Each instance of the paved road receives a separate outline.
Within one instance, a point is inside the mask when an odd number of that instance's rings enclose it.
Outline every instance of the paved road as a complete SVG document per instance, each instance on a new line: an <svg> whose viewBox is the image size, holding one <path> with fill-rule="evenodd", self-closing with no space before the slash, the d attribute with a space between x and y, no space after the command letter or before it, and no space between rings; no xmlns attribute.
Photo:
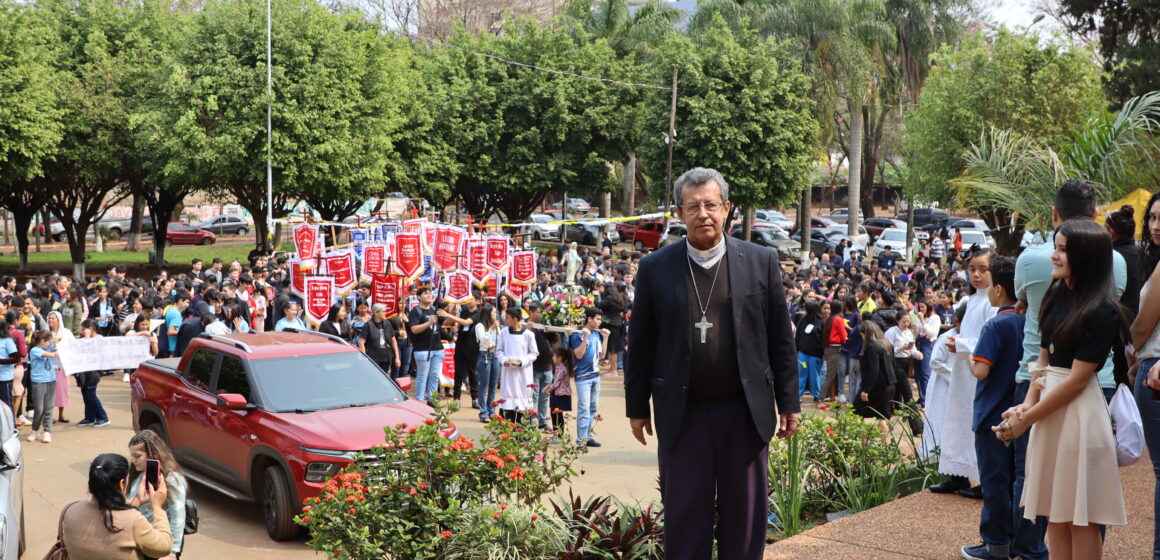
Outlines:
<svg viewBox="0 0 1160 560"><path fill-rule="evenodd" d="M110 416L111 424L100 428L79 428L72 424L57 424L52 444L24 442L27 469L25 494L28 550L25 558L40 558L55 540L58 517L62 507L74 499L87 499L87 470L92 457L105 452L127 453L127 442L132 437L128 385L120 382L119 375L103 378L98 392ZM573 484L577 494L586 496L596 492L612 494L624 501L657 498L655 442L646 448L631 438L624 414L622 379L604 377L601 400L604 421L597 426L597 436L605 446L582 458L580 467L586 472ZM301 540L277 544L266 536L260 509L256 504L234 501L192 482L191 497L198 501L201 520L201 532L189 538L185 549L189 558L222 558L275 559L319 558ZM471 408L455 414L455 422L463 434L474 438L482 433L482 427ZM71 389L71 403L65 416L75 422L83 417L83 407L79 392L74 385ZM566 497L569 488L561 488Z"/></svg>

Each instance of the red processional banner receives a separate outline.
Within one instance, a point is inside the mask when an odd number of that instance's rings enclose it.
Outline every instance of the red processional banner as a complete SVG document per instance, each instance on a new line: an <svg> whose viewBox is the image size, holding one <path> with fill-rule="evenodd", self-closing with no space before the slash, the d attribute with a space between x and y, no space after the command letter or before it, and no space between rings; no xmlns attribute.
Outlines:
<svg viewBox="0 0 1160 560"><path fill-rule="evenodd" d="M363 248L363 257L362 274L364 278L368 278L374 275L384 275L388 273L389 246L383 242L366 242Z"/></svg>
<svg viewBox="0 0 1160 560"><path fill-rule="evenodd" d="M520 302L523 298L525 296L531 292L531 286L529 285L518 284L513 281L509 281L505 287L504 292L512 297L514 302Z"/></svg>
<svg viewBox="0 0 1160 560"><path fill-rule="evenodd" d="M476 287L481 288L487 283L490 273L486 263L486 242L482 240L473 240L468 242L468 267L471 273L473 282Z"/></svg>
<svg viewBox="0 0 1160 560"><path fill-rule="evenodd" d="M464 270L444 273L445 290L444 299L451 303L458 304L463 304L467 303L473 299L471 274Z"/></svg>
<svg viewBox="0 0 1160 560"><path fill-rule="evenodd" d="M423 224L427 223L427 218L414 218L414 219L403 220L403 230L406 232L420 232Z"/></svg>
<svg viewBox="0 0 1160 560"><path fill-rule="evenodd" d="M305 297L305 277L314 272L312 261L303 262L296 256L289 259L288 262L290 268L291 282L291 292L300 297Z"/></svg>
<svg viewBox="0 0 1160 560"><path fill-rule="evenodd" d="M393 317L400 312L400 300L402 293L402 278L394 275L374 275L372 279L372 301L376 304L382 304L386 307L387 317Z"/></svg>
<svg viewBox="0 0 1160 560"><path fill-rule="evenodd" d="M317 247L320 235L318 226L304 223L294 227L293 232L293 239L297 253L301 259L309 259L317 256L314 251Z"/></svg>
<svg viewBox="0 0 1160 560"><path fill-rule="evenodd" d="M493 272L497 273L505 271L509 262L509 240L507 236L490 236L485 238L486 248L486 254L485 258L487 268Z"/></svg>
<svg viewBox="0 0 1160 560"><path fill-rule="evenodd" d="M421 233L396 233L393 255L394 272L403 277L409 284L422 273L424 266Z"/></svg>
<svg viewBox="0 0 1160 560"><path fill-rule="evenodd" d="M516 251L511 254L511 264L509 273L510 277L510 283L522 285L526 286L534 283L536 279L536 255L535 251L526 250L528 251Z"/></svg>
<svg viewBox="0 0 1160 560"><path fill-rule="evenodd" d="M334 300L333 296L335 287L333 276L309 275L304 280L305 287L304 306L306 318L314 327L318 327L328 316L330 306Z"/></svg>
<svg viewBox="0 0 1160 560"><path fill-rule="evenodd" d="M440 228L441 227L437 224L429 222L424 222L421 226L422 241L424 251L428 253L433 253L436 245L436 237Z"/></svg>
<svg viewBox="0 0 1160 560"><path fill-rule="evenodd" d="M334 277L334 287L340 295L344 295L357 284L357 275L354 252L350 250L343 250L322 257L324 273Z"/></svg>
<svg viewBox="0 0 1160 560"><path fill-rule="evenodd" d="M437 269L447 271L459 269L460 259L464 257L463 250L467 235L465 230L454 226L440 226L437 231L432 262Z"/></svg>

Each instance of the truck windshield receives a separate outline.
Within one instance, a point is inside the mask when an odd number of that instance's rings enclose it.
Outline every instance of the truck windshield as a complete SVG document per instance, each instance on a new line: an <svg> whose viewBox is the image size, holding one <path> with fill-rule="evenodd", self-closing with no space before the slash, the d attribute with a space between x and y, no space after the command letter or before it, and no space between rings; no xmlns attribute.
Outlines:
<svg viewBox="0 0 1160 560"><path fill-rule="evenodd" d="M250 364L265 408L273 412L309 412L355 406L365 406L400 403L407 398L370 359L360 352L254 360Z"/></svg>

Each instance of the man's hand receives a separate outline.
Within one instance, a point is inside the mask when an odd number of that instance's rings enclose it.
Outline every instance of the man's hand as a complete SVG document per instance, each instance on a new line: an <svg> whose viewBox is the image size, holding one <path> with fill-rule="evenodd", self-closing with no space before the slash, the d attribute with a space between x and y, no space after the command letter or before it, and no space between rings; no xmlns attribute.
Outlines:
<svg viewBox="0 0 1160 560"><path fill-rule="evenodd" d="M778 430L776 436L782 439L786 439L792 436L798 429L799 413L781 413L779 416L779 421Z"/></svg>
<svg viewBox="0 0 1160 560"><path fill-rule="evenodd" d="M644 434L646 431L650 437L653 435L653 431L651 419L647 418L630 418L630 427L635 438L643 445L647 445Z"/></svg>

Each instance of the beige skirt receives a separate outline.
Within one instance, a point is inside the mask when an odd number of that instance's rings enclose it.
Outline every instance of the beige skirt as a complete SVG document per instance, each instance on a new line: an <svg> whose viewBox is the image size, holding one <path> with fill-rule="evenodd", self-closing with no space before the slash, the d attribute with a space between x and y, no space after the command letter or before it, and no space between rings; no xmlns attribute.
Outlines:
<svg viewBox="0 0 1160 560"><path fill-rule="evenodd" d="M1068 404L1035 424L1031 429L1026 460L1026 480L1021 498L1025 518L1033 520L1038 516L1046 516L1050 522L1067 523L1084 526L1091 524L1126 525L1127 521L1110 419L1105 401L1096 377L1093 373L1081 394ZM1047 397L1070 373L1069 368L1048 367L1040 400Z"/></svg>

